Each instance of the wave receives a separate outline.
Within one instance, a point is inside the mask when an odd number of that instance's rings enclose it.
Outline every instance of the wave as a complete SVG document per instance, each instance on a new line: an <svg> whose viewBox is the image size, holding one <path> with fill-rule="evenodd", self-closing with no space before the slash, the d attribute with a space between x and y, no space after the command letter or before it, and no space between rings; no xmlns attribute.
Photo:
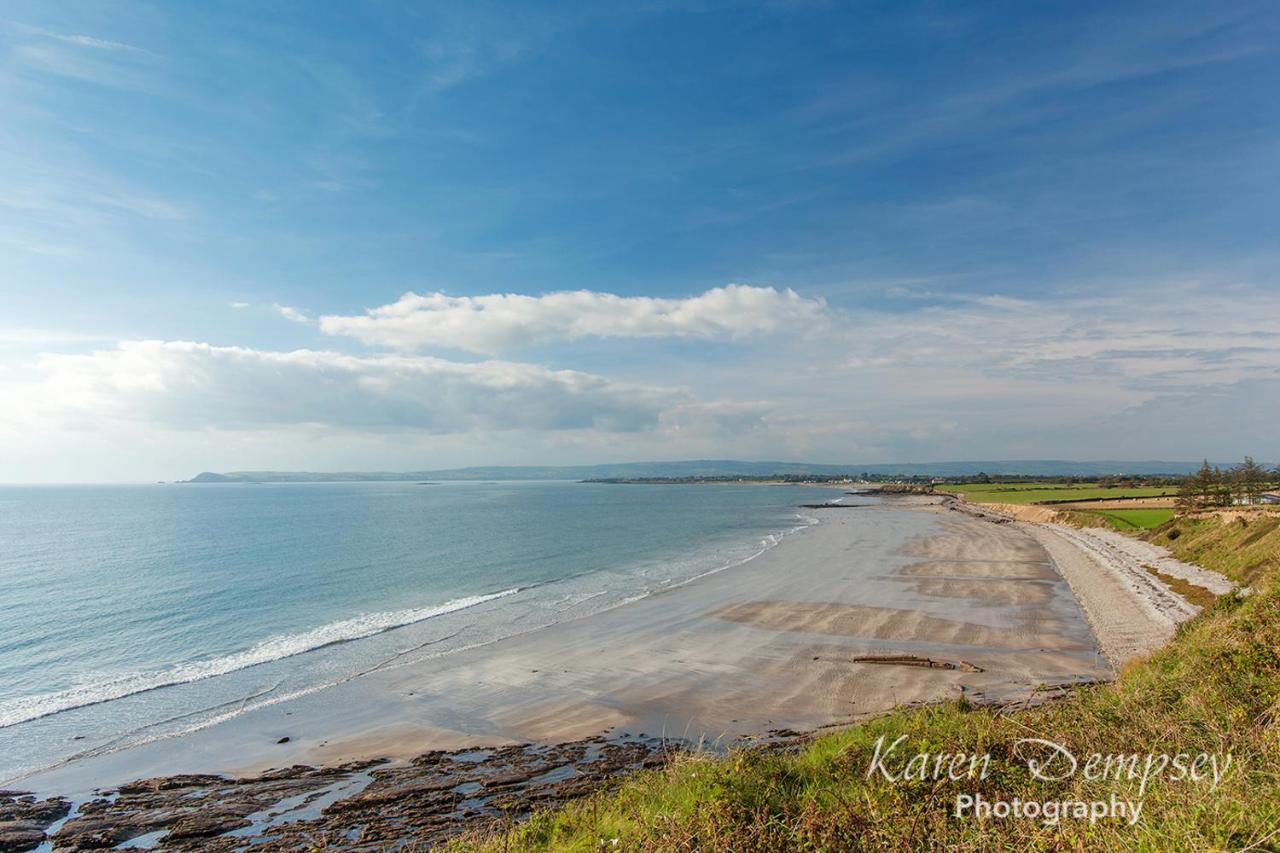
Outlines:
<svg viewBox="0 0 1280 853"><path fill-rule="evenodd" d="M767 534L758 544L758 550L742 558L727 562L717 567L692 576L675 584L670 588L677 588L722 571L742 565L762 555L778 545L788 536L802 531L810 527L820 524L820 518L798 514L794 517L802 523L781 532Z"/></svg>
<svg viewBox="0 0 1280 853"><path fill-rule="evenodd" d="M452 600L438 607L372 614L328 625L308 632L272 638L246 651L230 656L147 674L140 674L26 699L0 703L0 728L88 705L98 704L159 688L215 676L306 652L327 645L357 640L401 626L540 587L555 587L566 581L579 581L599 577L600 571L587 571L496 593ZM51 764L12 769L19 774L0 779L0 786L68 763L132 748L146 743L180 737L259 709L300 698L368 674L370 668L281 694L276 692L279 684L252 695L149 723ZM743 564L778 546L787 537L821 523L817 517L796 514L792 525L749 543L738 543L744 550L708 569L683 577L665 578L659 587L639 590L610 601L594 612L614 609ZM607 588L582 590L556 597L553 610L569 610L621 590ZM441 657L485 646L514 636L506 633L474 642L445 648L426 657ZM406 653L401 652L371 669L389 669L412 664L396 660ZM514 632L517 636L546 626L541 622Z"/></svg>
<svg viewBox="0 0 1280 853"><path fill-rule="evenodd" d="M329 624L301 633L271 637L244 651L222 657L178 665L157 671L138 673L49 693L0 702L0 729L77 708L98 704L165 687L203 680L286 658L327 646L360 639L518 593L522 588L513 588L499 592L459 598L434 607L368 614Z"/></svg>

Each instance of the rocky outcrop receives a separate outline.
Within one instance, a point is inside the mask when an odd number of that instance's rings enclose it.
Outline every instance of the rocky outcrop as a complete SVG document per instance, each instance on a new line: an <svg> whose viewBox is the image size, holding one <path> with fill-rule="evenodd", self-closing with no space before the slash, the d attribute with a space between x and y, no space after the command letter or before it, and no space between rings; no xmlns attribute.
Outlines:
<svg viewBox="0 0 1280 853"><path fill-rule="evenodd" d="M10 853L14 851L24 851L38 846L46 840L46 831L56 821L66 816L70 809L70 802L61 798L38 799L33 795L22 791L2 790L0 794L0 853Z"/></svg>
<svg viewBox="0 0 1280 853"><path fill-rule="evenodd" d="M29 821L5 821L0 823L0 851L6 853L29 850L38 846L46 840L45 827L38 823Z"/></svg>
<svg viewBox="0 0 1280 853"><path fill-rule="evenodd" d="M54 851L79 851L109 848L140 837L160 850L201 851L327 849L384 850L411 842L428 846L470 827L497 824L606 787L626 771L661 764L680 747L656 738L624 735L614 739L593 739L554 745L509 745L491 749L426 752L408 764L393 766L372 762L322 769L302 766L274 769L252 777L236 779L212 775L181 775L138 780L86 803L52 835ZM0 847L0 852L28 849L44 840L48 824L12 827L15 847ZM67 815L65 799L58 809L47 808L48 814Z"/></svg>

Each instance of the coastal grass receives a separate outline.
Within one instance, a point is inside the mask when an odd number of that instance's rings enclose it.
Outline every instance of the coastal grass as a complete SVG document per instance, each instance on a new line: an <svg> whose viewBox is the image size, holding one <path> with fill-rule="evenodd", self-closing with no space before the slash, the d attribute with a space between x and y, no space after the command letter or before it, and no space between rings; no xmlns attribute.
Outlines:
<svg viewBox="0 0 1280 853"><path fill-rule="evenodd" d="M616 791L599 793L492 833L471 833L454 842L454 850L686 850L755 851L896 849L1161 850L1280 850L1280 570L1257 571L1230 558L1224 536L1238 543L1248 535L1210 533L1179 519L1180 533L1171 541L1203 557L1202 564L1240 579L1251 572L1255 590L1250 596L1222 595L1152 657L1129 664L1113 683L1081 686L1059 701L1014 708L975 707L962 699L934 706L898 709L840 731L816 737L792 752L753 750L676 756L666 767L630 776ZM1219 784L1155 779L1140 797L1138 780L1086 779L1081 772L1054 782L1034 778L1016 744L1027 737L1051 740L1069 750L1083 765L1088 755L1205 753L1230 754L1233 762ZM953 815L958 794L979 794L989 801L1142 799L1141 819L1131 825L1121 820L1064 819L1054 824L1027 818L959 818ZM906 753L988 753L992 758L985 778L893 781L868 773L878 738L888 743L905 734ZM1277 559L1275 526L1257 531Z"/></svg>
<svg viewBox="0 0 1280 853"><path fill-rule="evenodd" d="M1175 487L1105 487L1095 483L1073 484L1069 485L1049 483L1021 482L1017 483L951 483L937 486L937 490L961 494L971 502L982 503L1031 504L1050 501L1133 498L1140 497L1158 497L1174 495L1178 492Z"/></svg>
<svg viewBox="0 0 1280 853"><path fill-rule="evenodd" d="M1145 539L1168 549L1179 559L1213 569L1243 583L1252 584L1280 573L1280 516L1241 512L1231 518L1211 513L1203 517L1177 517L1150 532Z"/></svg>

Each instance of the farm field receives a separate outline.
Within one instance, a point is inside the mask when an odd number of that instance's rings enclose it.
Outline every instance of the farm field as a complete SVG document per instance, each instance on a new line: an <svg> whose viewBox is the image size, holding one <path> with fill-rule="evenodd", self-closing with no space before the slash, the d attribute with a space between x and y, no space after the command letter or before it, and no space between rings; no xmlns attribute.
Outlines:
<svg viewBox="0 0 1280 853"><path fill-rule="evenodd" d="M1061 484L1028 482L1024 483L974 483L940 484L937 490L963 494L968 501L979 503L1032 504L1047 501L1094 499L1103 500L1122 498L1166 496L1176 495L1178 489L1174 486L1156 487L1105 487L1091 483L1067 485Z"/></svg>
<svg viewBox="0 0 1280 853"><path fill-rule="evenodd" d="M1173 518L1173 510L1168 508L1136 508L1134 509L1081 510L1080 514L1101 517L1112 527L1122 531L1147 530L1156 528Z"/></svg>

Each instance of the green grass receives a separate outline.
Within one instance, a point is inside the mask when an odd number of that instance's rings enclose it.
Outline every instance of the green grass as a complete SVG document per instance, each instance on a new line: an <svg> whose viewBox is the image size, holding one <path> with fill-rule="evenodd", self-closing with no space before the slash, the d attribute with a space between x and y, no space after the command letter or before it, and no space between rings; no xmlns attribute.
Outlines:
<svg viewBox="0 0 1280 853"><path fill-rule="evenodd" d="M1044 501L1098 499L1163 496L1176 495L1176 487L1121 487L1109 488L1091 484L1064 485L1060 484L1030 483L1001 484L961 483L938 485L937 490L964 494L969 501L981 503L1031 504Z"/></svg>
<svg viewBox="0 0 1280 853"><path fill-rule="evenodd" d="M1280 517L1261 516L1246 520L1239 520L1225 523L1217 518L1190 519L1176 518L1146 536L1152 542L1169 549L1180 559L1214 569L1243 582L1252 583L1261 578L1280 573Z"/></svg>
<svg viewBox="0 0 1280 853"><path fill-rule="evenodd" d="M1174 513L1172 509L1152 508L1154 509L1118 509L1077 511L1080 513L1103 518L1109 525L1119 530L1148 530L1157 528L1171 520Z"/></svg>

